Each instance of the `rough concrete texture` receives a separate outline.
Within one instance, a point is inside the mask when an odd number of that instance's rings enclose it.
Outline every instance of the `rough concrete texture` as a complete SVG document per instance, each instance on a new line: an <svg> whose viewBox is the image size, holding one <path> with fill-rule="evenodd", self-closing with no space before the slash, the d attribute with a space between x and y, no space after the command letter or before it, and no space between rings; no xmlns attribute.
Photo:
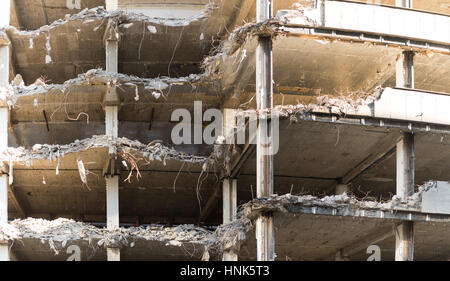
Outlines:
<svg viewBox="0 0 450 281"><path fill-rule="evenodd" d="M137 91L136 101L139 101L139 91L136 89L141 89L152 94L156 101L162 96L164 91L170 87L178 85L191 85L193 88L195 83L200 81L201 75L191 74L190 76L177 78L161 77L152 79L148 78L140 78L131 75L121 74L109 73L101 69L92 69L80 75L76 78L68 80L62 84L47 84L40 79L29 85L25 85L22 80L18 77L18 85L14 79L9 88L2 88L0 94L0 102L6 102L10 107L15 104L18 98L26 96L37 95L48 93L59 93L66 94L71 87L82 86L117 86L130 87Z"/></svg>
<svg viewBox="0 0 450 281"><path fill-rule="evenodd" d="M16 239L20 239L21 235L19 230L16 229L16 228L9 224L5 224L4 223L0 224L0 243L8 243L8 241L11 241Z"/></svg>
<svg viewBox="0 0 450 281"><path fill-rule="evenodd" d="M307 195L298 196L289 194L280 196L274 195L269 198L256 199L239 207L239 211L236 220L230 223L219 226L216 231L216 235L220 238L218 247L223 250L231 249L238 252L242 243L248 238L248 233L254 229L254 222L260 214L279 212L295 215L296 214L288 209L288 205L295 205L337 208L338 207L346 207L358 210L383 210L387 211L404 210L419 212L421 211L422 194L435 185L435 182L431 182L419 187L419 191L405 200L401 200L398 196L394 196L391 200L386 202L366 201L357 198L346 194L328 196L320 198L315 196ZM291 220L296 220L295 216Z"/></svg>
<svg viewBox="0 0 450 281"><path fill-rule="evenodd" d="M52 221L29 218L28 219L12 221L8 226L2 226L0 229L7 235L3 235L3 241L11 241L25 239L36 239L41 241L41 243L48 243L48 246L53 250L55 255L60 254L62 248L64 248L68 243L81 240L88 241L101 247L110 248L134 247L136 240L153 241L163 242L167 246L182 247L186 243L193 243L203 247L208 244L213 232L191 225L182 225L174 227L169 227L154 225L125 228L118 228L114 230L108 230L105 228L99 228L92 225L62 218Z"/></svg>
<svg viewBox="0 0 450 281"><path fill-rule="evenodd" d="M318 27L309 14L299 11L279 11L278 15L272 20L260 23L249 23L235 29L230 35L215 51L214 55L204 59L203 66L205 73L221 81L223 92L240 99L238 105L248 102L251 97L251 92L255 91L253 82L255 73L254 59L258 36L271 36L273 40L274 74L274 94L292 95L302 99L323 95L347 95L356 91L371 91L378 86L389 87L395 86L395 63L402 50L415 50L417 66L415 73L416 77L416 88L431 91L446 91L449 82L444 71L433 72L431 80L435 83L430 83L430 69L434 69L438 60L445 65L449 63L446 56L450 51L448 44L434 45L426 40L414 46L408 44L406 39L390 39L391 35L378 34L376 40L369 34L363 35L364 31L355 30L351 32L340 29Z"/></svg>
<svg viewBox="0 0 450 281"><path fill-rule="evenodd" d="M47 0L43 2L42 0L15 0L11 6L11 16L12 14L11 24L22 30L33 30L59 19L63 18L68 14L73 14L78 13L84 9L88 8L92 8L100 6L105 6L105 0L71 0L67 1L55 0Z"/></svg>
<svg viewBox="0 0 450 281"><path fill-rule="evenodd" d="M159 141L155 141L147 145L145 145L137 141L132 141L125 138L115 138L104 136L93 136L91 139L77 140L73 143L68 145L59 145L37 144L30 151L22 147L16 148L11 147L4 150L0 157L0 161L7 163L21 162L26 161L43 159L54 160L63 157L67 154L84 151L94 148L113 148L119 153L136 153L140 154L147 159L151 161L155 160L164 162L167 159L172 159L194 163L210 163L211 159L205 157L201 157L180 153L175 150L162 145Z"/></svg>
<svg viewBox="0 0 450 281"><path fill-rule="evenodd" d="M383 90L381 87L377 87L373 92L353 92L346 96L335 96L323 95L315 97L315 103L295 103L283 105L279 105L269 110L262 111L258 111L259 114L267 114L271 112L281 117L289 118L293 121L295 121L296 116L311 113L335 114L341 116L349 115L357 113L360 114L366 114L367 116L371 116L370 106L381 97ZM244 117L249 117L256 114L256 110L249 109L244 111L241 111L237 114Z"/></svg>
<svg viewBox="0 0 450 281"><path fill-rule="evenodd" d="M89 69L105 66L104 40L110 39L108 32L114 34L115 40L120 39L120 34L123 38L123 42L137 42L135 46L124 45L120 50L122 72L138 73L143 77L146 70L139 68L137 61L152 63L157 58L167 60L159 66L168 69L167 65L171 65L175 69L168 75L175 73L176 65L183 61L193 64L207 54L211 43L211 34L204 32L204 40L200 39L202 27L207 23L210 8L206 8L205 12L193 18L173 19L151 18L145 15L120 11L109 12L101 7L86 9L77 14L68 16L33 31L23 31L11 26L3 29L11 39L13 50L13 61L16 73L21 73L26 83L30 84L41 76L55 83L61 83ZM174 53L177 48L189 48L190 52L187 56L180 52L176 54ZM194 72L194 67L182 72L188 74ZM159 46L154 46L156 37L158 41ZM137 67L140 69L133 72L133 67ZM150 40L154 47L148 47ZM163 68L157 70L164 74ZM140 40L136 40L135 36L140 36ZM178 70L177 76L182 76ZM155 73L154 77L159 76Z"/></svg>
<svg viewBox="0 0 450 281"><path fill-rule="evenodd" d="M182 247L186 243L198 245L204 259L209 259L210 256L218 257L226 250L231 250L239 252L240 246L249 239L248 234L252 232L254 227L254 220L262 213L270 212L292 214L291 220L296 220L294 212L288 206L295 205L336 208L343 207L361 210L376 210L393 211L397 210L420 211L421 197L422 193L433 187L436 183L430 182L420 187L417 193L403 201L395 196L388 202L365 201L346 194L340 195L328 196L321 198L309 195L297 196L289 194L281 196L275 195L269 198L257 199L240 206L237 219L230 223L219 226L215 231L208 230L190 225L181 225L174 227L167 227L159 225L153 225L142 227L120 228L110 231L87 224L61 218L53 221L38 219L15 220L8 225L1 225L0 230L2 242L15 241L26 239L36 239L48 244L49 248L57 255L65 248L68 243L86 241L97 246L102 247L133 248L138 240L147 241L158 241L169 247Z"/></svg>

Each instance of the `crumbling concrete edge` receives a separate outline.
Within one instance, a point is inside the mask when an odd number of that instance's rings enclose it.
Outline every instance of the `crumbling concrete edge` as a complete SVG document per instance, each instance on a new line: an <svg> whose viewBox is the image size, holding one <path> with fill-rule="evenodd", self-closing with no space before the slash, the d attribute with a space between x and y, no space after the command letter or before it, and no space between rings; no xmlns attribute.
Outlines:
<svg viewBox="0 0 450 281"><path fill-rule="evenodd" d="M324 34L317 34L311 31L316 28L320 28L321 24L317 20L317 16L305 12L305 10L300 9L298 10L280 10L276 16L272 19L257 23L253 22L237 27L230 33L229 37L221 42L220 46L213 50L210 56L205 58L202 63L202 67L205 73L212 77L220 77L222 65L228 57L232 56L239 50L251 39L259 36L275 38L281 36L293 36L309 38L313 40L318 40L323 43L329 44L335 41L344 41L353 42L354 38L347 38L344 36ZM449 53L445 50L416 46L406 46L400 43L396 44L389 42L376 42L372 40L359 39L363 42L377 45L390 46L395 48L402 47L412 50L413 48L416 53L427 56L430 56L436 53ZM303 29L302 34L292 33L291 28L299 28Z"/></svg>
<svg viewBox="0 0 450 281"><path fill-rule="evenodd" d="M6 225L4 224L0 225L0 242L4 243L20 241L24 239L36 239L48 245L55 255L59 255L62 249L72 242L83 241L87 241L94 248L104 247L105 248L117 248L134 247L137 240L160 242L167 246L182 248L189 244L198 246L199 252L203 254L208 247L211 240L212 232L203 228L192 225L182 225L171 227L159 225L152 225L136 227L124 228L123 227L112 230L97 227L90 224L84 223L62 218L52 221L32 218L28 218L23 220L15 220Z"/></svg>
<svg viewBox="0 0 450 281"><path fill-rule="evenodd" d="M346 208L354 210L370 210L396 212L396 211L421 212L422 194L436 185L436 182L431 181L419 187L419 191L405 200L401 200L399 196L394 196L391 200L386 202L368 201L361 200L355 197L345 194L328 196L321 198L310 195L305 195L299 196L288 194L280 196L274 195L269 198L263 198L257 199L240 206L236 219L230 223L219 226L215 233L216 239L212 244L221 254L225 251L233 251L238 253L242 244L244 243L248 235L254 228L256 220L261 213L274 213L279 212L289 214L294 214L290 207L294 205L299 206L317 207L338 208Z"/></svg>
<svg viewBox="0 0 450 281"><path fill-rule="evenodd" d="M202 79L201 75L193 74L186 77L172 78L167 77L149 78L141 78L131 75L112 73L107 72L101 69L92 69L80 75L76 78L68 80L62 84L47 84L43 81L39 79L33 84L26 86L20 78L14 79L8 88L0 88L0 101L6 103L11 109L17 102L20 97L41 95L50 93L55 94L65 94L69 91L71 87L84 86L97 86L99 85L106 86L129 87L136 91L140 87L152 94L156 101L160 99L164 91L174 86L187 85L194 89L200 85Z"/></svg>
<svg viewBox="0 0 450 281"><path fill-rule="evenodd" d="M66 154L80 152L95 148L107 148L114 147L119 154L123 152L130 153L128 152L140 153L142 156L151 161L164 161L167 159L172 159L186 162L203 164L207 166L214 163L213 157L206 157L190 155L165 146L159 141L153 141L147 145L143 144L138 141L133 141L126 138L113 138L105 135L101 135L82 140L77 140L71 144L63 145L35 144L33 148L28 150L23 147L16 148L10 147L0 153L0 161L6 163L23 162L33 160L39 160L46 159L54 161L65 156Z"/></svg>

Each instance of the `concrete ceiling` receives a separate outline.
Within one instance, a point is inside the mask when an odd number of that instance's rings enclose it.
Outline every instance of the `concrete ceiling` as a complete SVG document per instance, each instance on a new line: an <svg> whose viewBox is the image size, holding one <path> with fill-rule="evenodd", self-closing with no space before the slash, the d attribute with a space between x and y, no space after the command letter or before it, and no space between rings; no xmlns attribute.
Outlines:
<svg viewBox="0 0 450 281"><path fill-rule="evenodd" d="M12 29L8 29L8 35L12 43L14 71L22 75L26 84L31 84L41 76L53 83L62 83L94 68L105 68L105 48L103 39L108 21L109 14L102 10L97 9L73 16L69 19L61 22L56 22L51 25L32 32L22 32ZM215 33L210 32L205 28L213 23L201 19L174 24L161 19L153 19L140 15L120 13L110 17L119 20L119 28L122 38L119 50L119 72L144 77L156 77L163 76L180 77L201 72L200 64L204 56L208 55L212 46L212 38Z"/></svg>
<svg viewBox="0 0 450 281"><path fill-rule="evenodd" d="M280 123L280 149L274 160L275 193L280 194L292 193L297 194L307 193L317 195L333 193L335 185L346 175L371 155L388 136L400 135L400 129L303 121L293 122L283 119ZM106 149L102 152L91 150L64 157L60 167L60 176L55 175L57 162L44 160L33 163L37 170L22 166L15 165L14 177L18 179L14 184L16 192L30 212L44 215L55 214L72 217L78 217L82 214L96 218L101 221L105 212L105 182L100 175L108 155ZM127 170L122 166L121 185L121 213L124 217L122 221L134 221L137 214L147 217L149 222L158 222L165 216L174 218L181 222L196 223L200 212L196 189L200 181L202 183L200 204L203 206L216 187L221 169L220 165L208 171L208 176L202 173L202 166L179 163L171 165L145 166L140 169L143 177L138 182L134 177L132 183L123 182L128 175ZM426 133L416 133L416 183L420 184L430 180L448 181L450 172L446 170L446 162L450 155L446 135ZM357 197L364 197L369 189L371 197L389 199L395 192L395 153L361 173L351 184L351 190ZM73 142L76 136L84 136L105 129L100 120L86 125L84 120L67 127L67 123L49 124L51 131L46 133L46 124L41 121L40 125L32 130L24 125L14 125L14 131L23 130L21 138L34 145L37 140L50 140L55 137L58 144L62 141ZM170 140L171 126L167 127L168 122L158 121L149 133L143 133L143 129L148 129L148 123L121 122L119 129L120 136L131 136L151 143L158 134L158 139L166 138ZM256 197L256 159L253 153L244 164L238 176L238 203L242 204ZM213 146L203 145L176 146L177 151L200 156L210 156ZM76 159L81 157L93 174L89 176L90 192L81 184ZM217 204L208 222L212 224L220 222L221 204ZM58 130L72 133L63 137L56 137ZM70 179L62 188L60 179ZM53 187L44 193L41 188ZM188 213L182 211L184 207L192 211ZM11 203L11 213L16 211ZM172 192L176 181L176 192ZM66 196L75 200L65 200ZM43 135L35 136L36 131ZM75 124L80 131L74 130ZM173 194L167 198L167 192Z"/></svg>
<svg viewBox="0 0 450 281"><path fill-rule="evenodd" d="M334 188L339 181L373 153L388 135L394 136L399 135L401 131L397 129L366 127L358 125L348 125L303 121L292 123L288 120L280 121L280 149L274 158L275 194L291 193L298 194L306 193L315 195L334 192ZM448 135L417 133L415 140L415 167L416 171L415 182L420 185L430 180L448 181L450 172L446 168L450 155ZM385 199L389 199L395 192L396 159L394 152L358 176L350 185L353 193L360 198L364 197L369 190L371 195L377 199L381 196ZM255 189L256 159L254 153L242 167L238 182L240 202L246 202L252 199L251 191L253 186L253 197L256 197Z"/></svg>
<svg viewBox="0 0 450 281"><path fill-rule="evenodd" d="M65 217L85 221L101 222L106 220L106 184L103 175L105 164L109 157L109 151L107 147L103 147L102 141L98 142L94 139L82 141L89 145L85 147L81 144L70 144L65 155L56 146L50 156L41 155L39 149L35 148L34 156L25 156L14 162L14 183L9 195L9 213L11 219L20 216L14 197L19 202L27 216L47 218ZM188 156L180 152L172 158L150 161L145 153L127 145L127 141L118 147L119 158L117 164L121 170L120 183L120 205L121 223L134 223L139 219L144 223L196 223L200 210L200 203L204 202L210 195L218 180L214 174L215 166L210 166L205 170L202 158L197 158L200 162L183 161L176 158ZM87 173L87 184L82 182L77 161L82 160ZM123 156L132 154L138 164L140 176L135 171L131 173L132 162ZM65 156L59 159L55 158L58 152ZM128 163L126 167L123 163Z"/></svg>
<svg viewBox="0 0 450 281"><path fill-rule="evenodd" d="M287 35L280 35L275 38L273 43L274 79L274 92L298 96L297 100L304 102L311 102L313 97L321 95L347 95L357 92L372 92L376 86L395 87L395 69L396 61L402 50L399 44L381 45L375 45L369 42L347 40L344 35L341 39L329 41L327 36L315 35L311 38L301 35L310 32L300 28L287 28ZM236 51L223 55L219 69L223 90L242 102L250 100L251 94L255 89L255 54L257 41L255 36L250 36ZM448 71L450 64L450 59L448 55L432 53L426 56L418 53L415 58L415 88L428 91L446 92L450 85Z"/></svg>
<svg viewBox="0 0 450 281"><path fill-rule="evenodd" d="M448 168L448 160L450 156L450 141L446 135L417 133L415 136L415 184L420 185L429 180L436 180L449 181L450 170ZM393 157L389 157L370 169L361 174L359 178L353 182L355 189L359 186L366 192L370 190L372 195L381 192L384 194L388 191L395 195L396 174L395 170L396 164L396 158L394 154Z"/></svg>
<svg viewBox="0 0 450 281"><path fill-rule="evenodd" d="M75 14L86 8L92 8L100 6L105 6L105 0L89 0L77 1L55 0L11 0L12 5L11 9L15 9L15 13L12 14L17 14L18 22L12 24L22 30L35 30L42 26L50 24L55 21L63 18L68 14Z"/></svg>
<svg viewBox="0 0 450 281"><path fill-rule="evenodd" d="M103 106L104 98L108 89L107 85L109 81L115 80L120 84L117 90L119 101L119 136L139 141L143 143L149 143L155 140L161 140L170 146L175 146L177 150L196 155L210 156L211 147L196 145L186 145L176 146L172 143L171 134L173 127L179 123L170 121L173 110L181 108L189 110L193 116L194 101L202 101L203 110L220 107L220 96L216 92L212 84L196 81L187 77L182 79L153 79L145 80L124 75L114 76L98 70L95 75L89 78L85 75L61 85L35 86L17 89L17 98L11 111L10 121L12 129L9 139L10 146L20 146L31 147L35 144L68 144L77 139L89 138L94 135L101 135L105 133L105 115ZM155 98L154 92L159 93L159 98Z"/></svg>
<svg viewBox="0 0 450 281"><path fill-rule="evenodd" d="M53 251L47 242L43 242L39 239L26 238L19 241L15 241L11 248L14 257L19 261L66 261L74 254L71 251L67 252L70 246L78 246L80 250L80 261L106 261L107 257L106 248L97 245L99 239L85 240L81 239L77 240L68 240L66 246L62 248L58 254ZM121 261L200 261L203 254L204 248L201 243L191 243L185 242L180 246L172 245L168 245L166 241L136 239L134 242L134 247L125 247L121 249Z"/></svg>
<svg viewBox="0 0 450 281"><path fill-rule="evenodd" d="M331 216L276 213L274 217L275 231L275 251L277 255L276 261L289 261L334 260L337 252L343 248L354 247L360 240L363 249L353 254L349 258L354 261L365 261L370 255L366 254L366 250L371 244L362 242L366 238L377 234L381 235L380 230L393 229L395 221L375 219L366 219L347 217L335 217ZM448 223L438 223L416 222L414 234L414 260L447 260L450 252L448 229ZM254 232L250 232L239 253L239 260L256 260L256 241ZM381 261L394 261L395 241L393 235L391 237L376 243L381 249Z"/></svg>

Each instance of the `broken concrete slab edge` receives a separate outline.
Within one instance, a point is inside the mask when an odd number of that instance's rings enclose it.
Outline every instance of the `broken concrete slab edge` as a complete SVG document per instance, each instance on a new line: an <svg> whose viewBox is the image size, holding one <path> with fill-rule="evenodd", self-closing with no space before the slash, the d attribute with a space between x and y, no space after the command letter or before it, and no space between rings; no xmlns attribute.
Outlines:
<svg viewBox="0 0 450 281"><path fill-rule="evenodd" d="M0 225L0 239L2 243L29 238L38 239L49 244L50 248L57 254L61 248L65 246L68 241L82 240L91 242L96 238L98 246L121 248L122 247L133 247L134 241L142 239L162 242L169 246L181 246L185 243L193 243L203 247L204 251L221 255L225 251L232 251L239 252L240 246L247 238L247 234L254 228L254 221L261 213L270 212L292 213L287 206L295 205L336 208L348 208L362 210L397 211L420 212L421 197L423 193L434 187L437 183L431 181L419 187L418 192L405 200L395 196L389 202L363 201L347 194L327 196L320 198L309 195L298 196L289 194L280 196L274 195L269 198L263 198L257 199L240 206L236 220L230 223L221 225L213 232L193 225L182 225L175 227L167 227L159 225L153 225L144 227L119 228L112 231L98 228L88 224L62 218L52 221L37 219L16 220L7 225Z"/></svg>
<svg viewBox="0 0 450 281"><path fill-rule="evenodd" d="M98 86L96 85L121 87L124 86L138 90L139 87L144 88L144 90L151 93L156 100L160 99L164 91L174 86L181 86L185 85L190 86L193 90L203 85L214 83L202 74L194 74L184 77L172 78L168 77L148 78L140 78L132 75L112 73L107 72L101 69L92 69L80 75L76 78L68 80L62 84L47 84L41 79L37 79L35 83L27 86L23 83L23 79L18 74L8 87L0 87L0 102L4 103L7 107L13 108L21 97L32 96L38 96L44 94L59 94L64 95L68 93L71 87L84 86Z"/></svg>
<svg viewBox="0 0 450 281"><path fill-rule="evenodd" d="M203 60L202 65L204 72L211 76L215 76L220 75L220 68L225 58L231 56L244 46L249 38L254 38L259 36L275 38L279 36L293 36L309 38L313 40L319 40L328 43L332 43L335 41L347 41L356 43L355 38L347 38L344 36L335 35L317 34L311 31L320 26L316 22L306 18L302 24L291 24L282 17L272 19L258 23L252 22L236 28L230 34L228 38L222 41L220 45L214 50L212 50L211 55ZM386 42L379 42L371 40L359 39L358 42L378 45L396 48L403 48L414 51L422 55L429 56L435 54L449 54L450 50L443 50L434 48L418 46L411 46L398 43ZM288 28L301 28L309 30L301 34L293 34ZM319 27L323 29L335 30L336 29ZM379 34L382 36L392 36L390 35ZM426 39L422 41L428 42Z"/></svg>
<svg viewBox="0 0 450 281"><path fill-rule="evenodd" d="M222 252L228 250L239 252L240 246L246 239L249 232L254 229L255 221L261 213L273 213L279 212L289 214L296 214L288 207L293 205L315 207L340 208L348 208L354 210L371 210L397 212L399 211L414 212L421 212L421 197L423 193L436 186L436 182L430 181L419 187L419 191L402 201L398 196L394 196L391 200L386 202L368 201L364 201L352 196L348 196L347 194L327 196L321 198L310 195L302 195L298 196L290 194L282 195L274 195L268 198L264 198L256 199L240 206L236 219L230 223L219 226L214 234L218 237L215 241L220 241L214 246Z"/></svg>
<svg viewBox="0 0 450 281"><path fill-rule="evenodd" d="M166 26L186 26L194 22L204 21L210 14L209 10L212 9L208 6L204 12L199 15L182 19L150 17L140 13L119 10L111 11L107 11L104 7L100 6L89 9L87 8L76 14L68 15L63 19L59 19L48 25L45 25L35 30L20 30L13 26L7 26L0 29L2 31L9 31L21 35L34 37L41 33L47 33L51 30L72 21L83 20L84 22L99 19L104 21L107 19L111 19L120 25L121 24L126 24L132 22L141 22L149 24L156 24Z"/></svg>
<svg viewBox="0 0 450 281"><path fill-rule="evenodd" d="M90 245L96 244L97 246L107 248L115 248L134 247L135 242L139 240L160 242L165 244L165 246L182 247L187 244L191 244L197 245L202 248L202 252L207 249L212 237L212 232L203 228L192 225L180 225L171 227L159 225L153 225L137 227L123 228L117 228L113 230L109 230L105 228L99 228L89 224L63 218L52 221L42 219L29 218L21 220L15 220L8 224L0 224L0 242L5 243L24 240L22 239L38 239L43 243L47 243L56 256L68 243L76 241L88 241Z"/></svg>
<svg viewBox="0 0 450 281"><path fill-rule="evenodd" d="M165 161L167 159L172 159L185 162L198 163L206 165L210 165L214 163L213 157L205 157L189 155L182 152L179 152L172 148L162 145L160 141L153 141L146 146L138 141L133 141L126 138L113 138L109 136L103 135L81 140L77 140L71 144L63 145L56 145L40 144L34 145L32 149L28 150L23 147L14 148L10 147L0 153L0 161L7 163L24 162L32 160L40 160L47 159L51 161L55 161L71 153L86 151L93 148L104 148L115 147L118 153L127 152L133 152L142 153L144 157L152 161Z"/></svg>

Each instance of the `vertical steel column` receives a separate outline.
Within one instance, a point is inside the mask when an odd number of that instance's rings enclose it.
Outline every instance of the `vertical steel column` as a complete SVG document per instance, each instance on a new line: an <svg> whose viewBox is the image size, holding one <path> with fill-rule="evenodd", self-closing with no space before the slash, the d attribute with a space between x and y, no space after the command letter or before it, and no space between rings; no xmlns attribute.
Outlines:
<svg viewBox="0 0 450 281"><path fill-rule="evenodd" d="M414 168L415 159L414 144L414 137L413 133L405 132L402 139L397 143L396 160L396 193L400 198L405 199L414 194ZM395 230L396 245L395 256L395 261L412 261L414 256L414 224L410 221L404 221L399 224ZM414 88L414 53L410 51L405 51L397 62L396 77L396 86L404 88Z"/></svg>
<svg viewBox="0 0 450 281"><path fill-rule="evenodd" d="M273 73L272 50L272 37L259 36L256 52L256 86L257 108L259 113L266 111L272 108L273 104ZM259 121L259 125L257 131L257 197L267 197L273 194L273 160L267 138L270 133L270 120L267 115L262 118L260 114ZM258 261L270 261L275 259L274 242L273 214L263 214L257 219L256 224L257 256ZM273 12L272 0L257 0L257 22L262 22L272 18Z"/></svg>

